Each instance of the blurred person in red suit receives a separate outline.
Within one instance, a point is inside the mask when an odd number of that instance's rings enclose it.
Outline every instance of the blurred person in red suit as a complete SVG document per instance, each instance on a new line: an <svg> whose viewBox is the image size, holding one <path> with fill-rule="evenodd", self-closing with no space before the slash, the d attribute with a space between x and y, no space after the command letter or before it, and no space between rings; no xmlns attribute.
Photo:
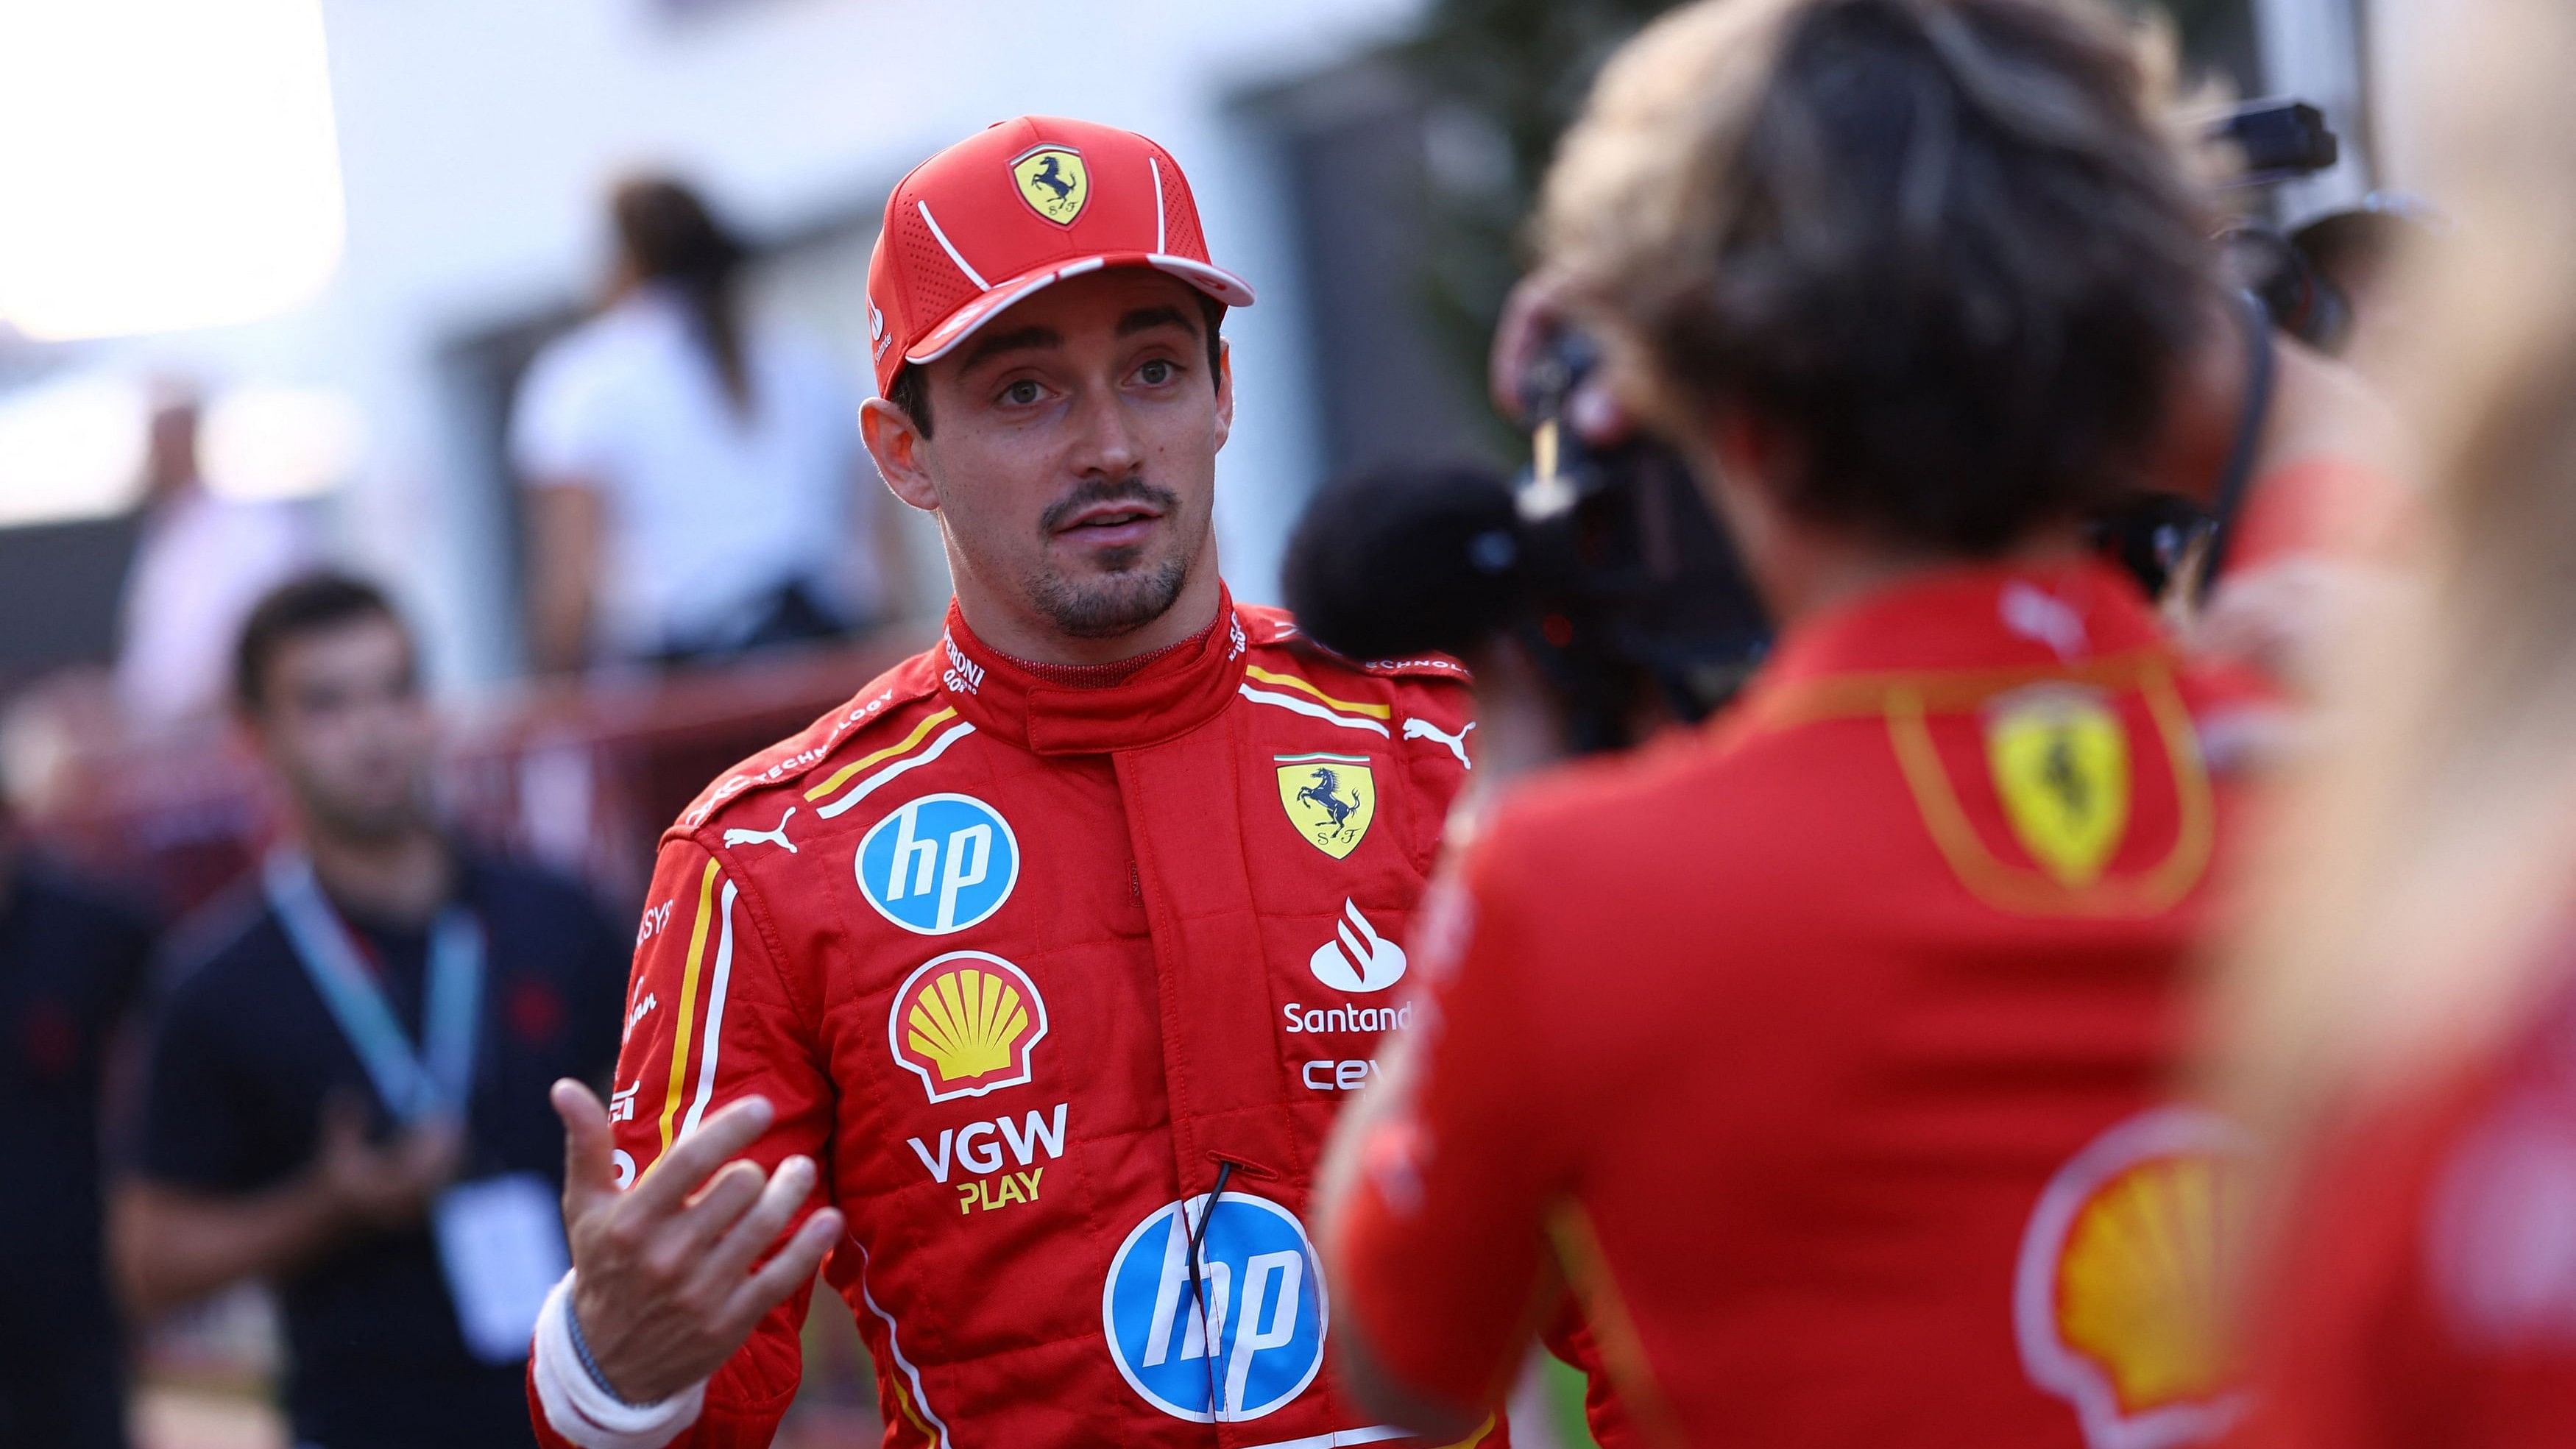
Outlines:
<svg viewBox="0 0 2576 1449"><path fill-rule="evenodd" d="M1551 173L1539 234L1569 314L1599 336L1619 399L1691 458L1782 634L1743 696L1705 730L1508 798L1424 909L1414 1033L1376 1094L1341 1123L1327 1176L1324 1242L1344 1371L1393 1420L1435 1436L1477 1421L1569 1284L1582 1301L1627 1414L1661 1443L2101 1449L2211 1442L2241 1408L2197 1276L2230 1251L2239 1134L2169 1088L2189 1027L2187 967L2232 854L2238 785L2220 726L2260 697L2182 657L2133 581L2086 551L2080 521L2141 476L2214 290L2201 196L2163 130L2154 59L2109 11L2033 0L1716 0L1671 14L1611 61Z"/></svg>
<svg viewBox="0 0 2576 1449"><path fill-rule="evenodd" d="M2250 1309L2261 1400L2241 1443L2271 1449L2491 1449L2576 1443L2576 749L2576 303L2564 281L2576 238L2576 116L2563 79L2576 61L2576 16L2552 0L2508 0L2432 61L2429 159L2446 207L2462 222L2438 267L2419 274L2413 314L2430 320L2413 398L2438 462L2424 577L2355 635L2331 696L2352 722L2290 817L2278 896L2266 899L2215 1018L2229 1078L2250 1122L2287 1153L2286 1192L2264 1217L2270 1251Z"/></svg>

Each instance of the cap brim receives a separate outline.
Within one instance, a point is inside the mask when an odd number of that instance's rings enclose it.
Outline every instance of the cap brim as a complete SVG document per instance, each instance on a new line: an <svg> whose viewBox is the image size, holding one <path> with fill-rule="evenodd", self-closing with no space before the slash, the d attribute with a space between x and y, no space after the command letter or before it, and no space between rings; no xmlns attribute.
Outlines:
<svg viewBox="0 0 2576 1449"><path fill-rule="evenodd" d="M1229 307L1250 307L1256 299L1248 284L1230 272L1193 259L1158 253L1125 252L1100 254L1051 265L1008 278L957 309L924 335L920 343L904 353L904 362L918 365L932 362L954 350L994 317L1056 282L1109 267L1152 267L1182 280Z"/></svg>

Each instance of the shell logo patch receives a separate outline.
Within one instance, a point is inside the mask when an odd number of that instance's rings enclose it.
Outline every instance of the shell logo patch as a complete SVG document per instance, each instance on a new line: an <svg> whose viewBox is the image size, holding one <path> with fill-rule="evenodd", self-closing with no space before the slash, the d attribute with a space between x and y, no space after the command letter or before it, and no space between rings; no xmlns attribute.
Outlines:
<svg viewBox="0 0 2576 1449"><path fill-rule="evenodd" d="M931 1103L978 1095L1031 1081L1034 1048L1047 1032L1047 1015L1042 996L1029 976L1017 965L985 953L959 950L933 959L915 970L895 996L888 1022L890 1047L897 1064L921 1078Z"/></svg>
<svg viewBox="0 0 2576 1449"><path fill-rule="evenodd" d="M2022 1239L2015 1285L2016 1334L2025 1368L2038 1387L2074 1405L2090 1449L2170 1449L2214 1441L2228 1431L2246 1406L2224 1331L2247 1217L2249 1145L2239 1128L2212 1113L2163 1107L2127 1119L2095 1139L2059 1170L2043 1192Z"/></svg>
<svg viewBox="0 0 2576 1449"><path fill-rule="evenodd" d="M1275 756L1281 803L1289 821L1308 842L1335 859L1347 858L1367 834L1374 817L1375 793L1370 763L1364 756L1319 753Z"/></svg>
<svg viewBox="0 0 2576 1449"><path fill-rule="evenodd" d="M1088 198L1087 169L1079 152L1067 147L1048 144L1028 151L1011 162L1011 172L1020 195L1042 218L1059 225L1070 226L1083 210Z"/></svg>
<svg viewBox="0 0 2576 1449"><path fill-rule="evenodd" d="M2108 704L2090 691L2045 686L1999 699L1986 720L1988 765L2012 830L2034 861L2063 886L2080 887L2094 883L2126 832L2131 805L2131 772L2126 732Z"/></svg>

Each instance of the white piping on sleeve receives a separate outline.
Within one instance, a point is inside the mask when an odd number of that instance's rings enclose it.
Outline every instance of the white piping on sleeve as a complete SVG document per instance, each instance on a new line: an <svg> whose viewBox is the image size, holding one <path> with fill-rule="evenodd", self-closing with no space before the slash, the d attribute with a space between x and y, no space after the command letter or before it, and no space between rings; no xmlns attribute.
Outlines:
<svg viewBox="0 0 2576 1449"><path fill-rule="evenodd" d="M1385 724L1369 719L1349 717L1332 711L1320 705L1286 695L1258 689L1247 682L1239 686L1241 695L1254 702L1278 707L1344 727L1372 731L1382 736L1389 736L1390 732Z"/></svg>
<svg viewBox="0 0 2576 1449"><path fill-rule="evenodd" d="M682 1134L696 1131L708 1107L715 1084L724 1013L734 946L734 925L733 906L738 889L729 877L724 884L720 910L721 932L704 1020L698 1087L695 1098L681 1125Z"/></svg>
<svg viewBox="0 0 2576 1449"><path fill-rule="evenodd" d="M934 218L925 200L917 200L916 204L920 214L934 237L949 257L970 281L981 291L991 291L991 284L971 266L946 236Z"/></svg>
<svg viewBox="0 0 2576 1449"><path fill-rule="evenodd" d="M859 1252L861 1267L859 1283L864 1305L885 1324L888 1350L898 1370L909 1383L912 1391L911 1406L933 1432L938 1449L952 1449L947 1426L928 1401L918 1369L904 1354L899 1345L897 1321L875 1299L867 1281L873 1258L854 1238L845 1238L847 1242Z"/></svg>
<svg viewBox="0 0 2576 1449"><path fill-rule="evenodd" d="M936 759L955 741L975 731L972 723L962 722L946 730L926 751L897 762L867 777L841 796L817 811L824 818L837 817L893 778Z"/></svg>

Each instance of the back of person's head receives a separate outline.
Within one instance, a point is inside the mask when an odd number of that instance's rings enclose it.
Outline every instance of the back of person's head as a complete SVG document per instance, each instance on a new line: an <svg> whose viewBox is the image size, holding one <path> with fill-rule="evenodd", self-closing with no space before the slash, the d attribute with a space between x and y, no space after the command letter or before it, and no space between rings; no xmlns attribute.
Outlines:
<svg viewBox="0 0 2576 1449"><path fill-rule="evenodd" d="M2258 1120L2287 1133L2309 1125L2320 1110L2422 1080L2528 1024L2548 994L2576 987L2576 640L2576 293L2565 282L2576 249L2576 96L2564 79L2576 61L2576 14L2561 0L2501 0L2431 53L2415 55L2407 93L2425 97L2422 164L2458 229L2400 269L2405 307L2428 327L2399 395L2412 407L2439 468L2418 548L2424 575L2346 633L2329 715L2339 726L2292 801L2273 890L2253 917L2218 1019L2232 1090Z"/></svg>
<svg viewBox="0 0 2576 1449"><path fill-rule="evenodd" d="M386 594L377 585L347 574L326 571L308 574L281 584L262 597L249 614L238 637L234 659L233 682L235 705L244 716L256 720L267 710L275 662L290 645L364 621L380 620L402 629L402 619Z"/></svg>
<svg viewBox="0 0 2576 1449"><path fill-rule="evenodd" d="M1388 466L1328 481L1317 490L1292 533L1281 563L1282 591L1304 634L1329 648L1365 661L1432 652L1471 654L1509 623L1526 587L1521 542L1511 488L1502 478L1473 465Z"/></svg>
<svg viewBox="0 0 2576 1449"><path fill-rule="evenodd" d="M2134 480L2180 361L2196 340L2208 286L2204 202L2164 121L2166 76L2151 37L2094 4L2062 0L1703 0L1652 25L1609 63L1552 169L1539 222L1544 259L1646 375L1649 409L1678 435L1724 413L1756 421L1781 441L1789 475L1772 483L1792 513L1915 551L1957 556L1997 555L2040 526L2066 521Z"/></svg>
<svg viewBox="0 0 2576 1449"><path fill-rule="evenodd" d="M613 189L610 209L625 269L637 281L670 289L687 303L727 394L738 410L747 410L752 400L731 284L749 249L730 231L696 191L672 177L648 176L629 179Z"/></svg>

